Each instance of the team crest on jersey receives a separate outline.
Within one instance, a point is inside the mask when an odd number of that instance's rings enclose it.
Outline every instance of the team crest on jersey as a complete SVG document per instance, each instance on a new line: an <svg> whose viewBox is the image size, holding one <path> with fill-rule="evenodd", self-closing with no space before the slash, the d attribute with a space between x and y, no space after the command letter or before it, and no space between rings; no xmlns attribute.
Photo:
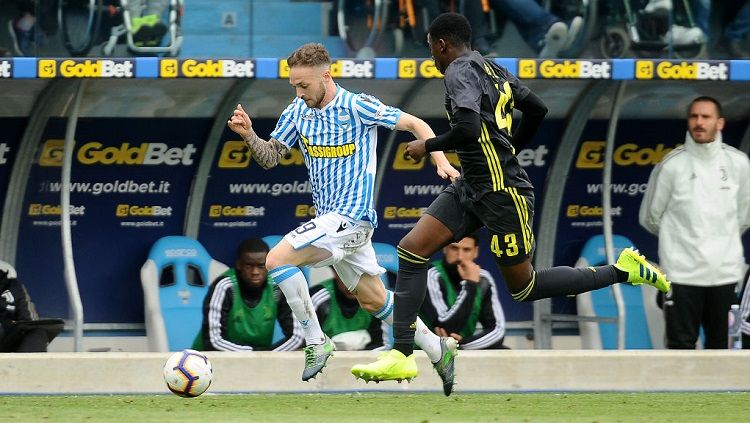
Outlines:
<svg viewBox="0 0 750 423"><path fill-rule="evenodd" d="M313 158L339 158L351 156L355 152L356 148L355 143L349 143L341 145L332 145L328 146L318 145L311 145L309 139L301 135L302 143L308 155Z"/></svg>
<svg viewBox="0 0 750 423"><path fill-rule="evenodd" d="M347 113L343 111L339 113L338 118L339 125L345 128L349 125L350 121L350 117L348 113Z"/></svg>

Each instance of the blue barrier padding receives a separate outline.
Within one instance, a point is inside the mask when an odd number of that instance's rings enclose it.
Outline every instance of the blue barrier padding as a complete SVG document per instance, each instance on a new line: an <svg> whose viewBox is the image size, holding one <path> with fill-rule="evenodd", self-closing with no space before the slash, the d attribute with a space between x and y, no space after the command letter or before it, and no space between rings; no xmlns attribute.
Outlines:
<svg viewBox="0 0 750 423"><path fill-rule="evenodd" d="M279 74L279 59L271 58L258 58L256 61L256 79L274 79L278 78Z"/></svg>
<svg viewBox="0 0 750 423"><path fill-rule="evenodd" d="M13 78L21 78L25 79L37 77L37 59L29 57L20 57L13 59Z"/></svg>
<svg viewBox="0 0 750 423"><path fill-rule="evenodd" d="M155 57L140 57L135 59L135 78L159 78L159 59Z"/></svg>
<svg viewBox="0 0 750 423"><path fill-rule="evenodd" d="M398 60L394 58L375 58L375 79L398 79Z"/></svg>
<svg viewBox="0 0 750 423"><path fill-rule="evenodd" d="M520 59L514 58L497 58L493 60L501 66L505 67L511 74L518 75L518 60Z"/></svg>
<svg viewBox="0 0 750 423"><path fill-rule="evenodd" d="M612 79L617 80L633 80L635 75L635 59L613 59Z"/></svg>
<svg viewBox="0 0 750 423"><path fill-rule="evenodd" d="M750 81L750 60L730 60L730 81Z"/></svg>

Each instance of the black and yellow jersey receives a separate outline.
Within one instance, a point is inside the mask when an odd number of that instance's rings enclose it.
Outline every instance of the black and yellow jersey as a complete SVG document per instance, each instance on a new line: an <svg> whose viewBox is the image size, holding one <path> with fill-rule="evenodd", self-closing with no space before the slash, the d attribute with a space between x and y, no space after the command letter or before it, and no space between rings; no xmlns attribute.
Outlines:
<svg viewBox="0 0 750 423"><path fill-rule="evenodd" d="M451 126L455 125L455 114L461 107L481 114L481 133L475 143L464 144L461 148L456 150L460 160L464 179L468 182L477 198L488 192L501 191L508 187L523 188L533 188L528 176L517 161L511 135L514 101L524 99L531 91L506 69L489 60L485 60L478 52L474 51L455 59L447 68L445 74L446 97L445 104Z"/></svg>

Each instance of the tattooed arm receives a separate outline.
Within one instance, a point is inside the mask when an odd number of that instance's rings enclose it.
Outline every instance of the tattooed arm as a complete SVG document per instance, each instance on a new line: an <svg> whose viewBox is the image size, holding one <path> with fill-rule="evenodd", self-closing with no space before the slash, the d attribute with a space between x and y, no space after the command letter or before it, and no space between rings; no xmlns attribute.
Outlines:
<svg viewBox="0 0 750 423"><path fill-rule="evenodd" d="M252 123L249 117L240 104L238 105L228 123L230 129L242 137L244 142L251 152L255 161L265 169L271 168L275 166L279 163L279 159L284 156L289 152L289 148L277 140L273 138L267 141L262 139L256 134L252 128Z"/></svg>
<svg viewBox="0 0 750 423"><path fill-rule="evenodd" d="M260 138L252 129L249 136L243 136L243 140L251 152L254 159L259 164L265 169L269 169L275 166L279 163L279 159L287 154L290 150L283 144L274 138L267 141Z"/></svg>

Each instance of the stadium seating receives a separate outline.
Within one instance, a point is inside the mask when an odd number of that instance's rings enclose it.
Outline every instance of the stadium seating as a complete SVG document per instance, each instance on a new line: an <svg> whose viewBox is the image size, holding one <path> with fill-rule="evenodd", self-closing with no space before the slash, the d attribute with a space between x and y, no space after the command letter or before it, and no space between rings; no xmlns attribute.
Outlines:
<svg viewBox="0 0 750 423"><path fill-rule="evenodd" d="M141 268L141 280L144 292L146 332L150 351L175 351L186 348L190 348L202 324L202 305L210 283L228 269L226 265L213 259L199 242L191 238L182 236L168 236L157 240L150 250L147 261Z"/></svg>
<svg viewBox="0 0 750 423"><path fill-rule="evenodd" d="M312 41L321 42L325 45L333 57L346 57L346 50L342 40L336 36L329 35L329 18L331 7L331 2L305 2L286 0L258 0L250 2L243 0L228 0L220 2L209 0L194 0L189 3L189 8L183 17L182 28L185 38L181 54L185 57L220 57L224 58L265 57L285 57L302 44Z"/></svg>
<svg viewBox="0 0 750 423"><path fill-rule="evenodd" d="M625 310L625 349L640 349L663 348L663 319L655 301L655 293L653 289L625 284L620 284ZM617 310L611 288L603 288L589 293L580 294L576 297L577 301L578 315L583 316L617 317ZM593 349L617 349L617 325L610 323L579 322L582 348ZM589 239L584 246L576 267L596 266L606 264L606 256L603 235L598 235ZM623 249L634 245L629 239L620 235L613 235L613 242L616 256Z"/></svg>

